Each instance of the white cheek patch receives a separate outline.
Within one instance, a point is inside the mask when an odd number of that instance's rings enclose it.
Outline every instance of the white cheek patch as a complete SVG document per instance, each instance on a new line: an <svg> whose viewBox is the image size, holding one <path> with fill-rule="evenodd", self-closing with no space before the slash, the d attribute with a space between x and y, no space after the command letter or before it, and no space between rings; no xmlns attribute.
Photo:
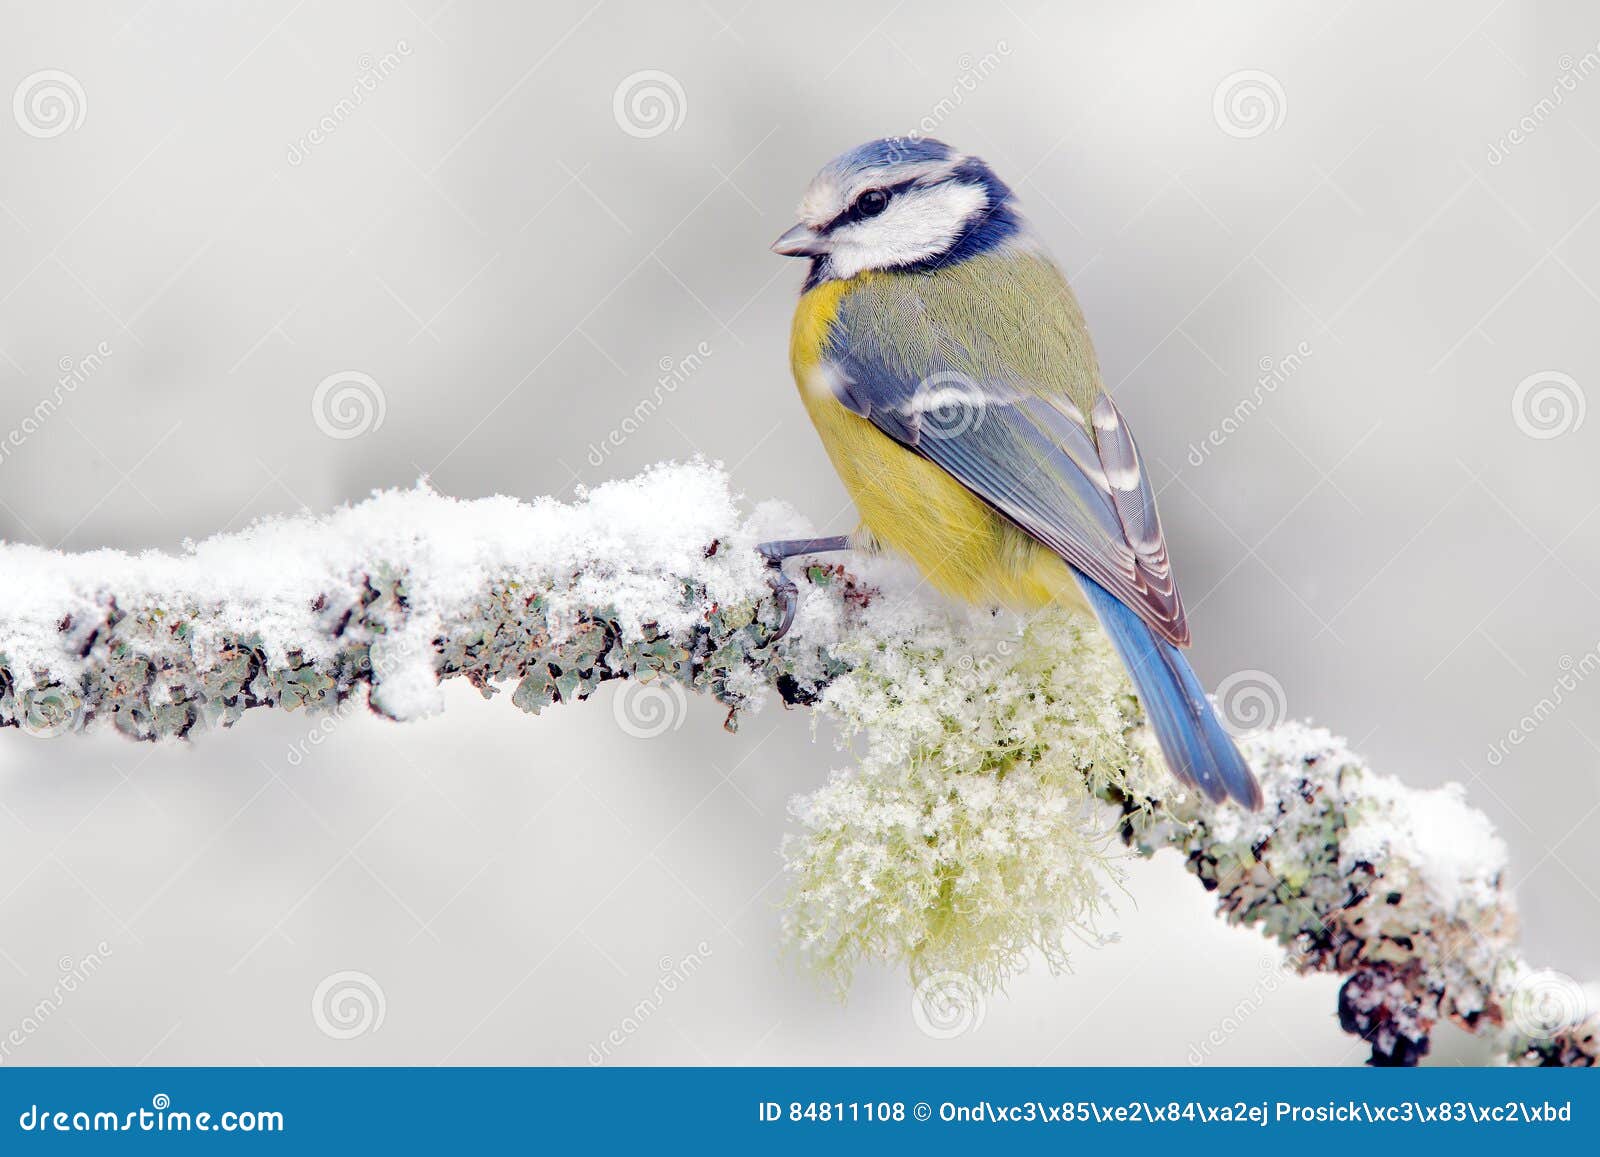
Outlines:
<svg viewBox="0 0 1600 1157"><path fill-rule="evenodd" d="M988 208L987 192L980 186L951 182L927 188L913 188L895 195L882 214L837 228L829 235L831 272L843 279L865 270L897 267L932 258L946 251L969 219Z"/></svg>

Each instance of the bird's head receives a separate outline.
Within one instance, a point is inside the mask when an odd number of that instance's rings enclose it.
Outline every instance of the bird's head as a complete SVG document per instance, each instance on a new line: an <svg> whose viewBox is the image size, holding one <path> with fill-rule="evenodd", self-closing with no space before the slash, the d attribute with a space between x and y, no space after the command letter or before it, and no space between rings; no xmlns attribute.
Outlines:
<svg viewBox="0 0 1600 1157"><path fill-rule="evenodd" d="M939 141L910 137L873 140L831 160L811 181L798 208L799 222L772 245L775 253L813 259L807 287L829 280L848 278L865 271L933 269L984 252L1019 234L1021 225L1010 189L977 157L961 154Z"/></svg>

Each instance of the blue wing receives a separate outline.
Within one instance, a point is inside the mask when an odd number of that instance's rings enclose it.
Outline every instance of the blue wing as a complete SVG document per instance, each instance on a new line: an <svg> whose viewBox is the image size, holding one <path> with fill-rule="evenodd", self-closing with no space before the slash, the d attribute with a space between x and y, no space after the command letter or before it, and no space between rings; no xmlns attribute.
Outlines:
<svg viewBox="0 0 1600 1157"><path fill-rule="evenodd" d="M1180 651L1159 636L1126 605L1091 580L1079 580L1085 594L1129 672L1151 725L1173 774L1219 801L1229 796L1255 811L1262 806L1262 792L1250 769L1214 711L1194 671Z"/></svg>
<svg viewBox="0 0 1600 1157"><path fill-rule="evenodd" d="M1162 638L1178 646L1188 645L1189 633L1151 490L1130 432L1109 396L1099 389L1093 354L1076 305L1059 274L1040 282L1036 275L1018 292L997 291L973 277L879 278L846 295L824 352L837 398L895 440L941 467L987 503L1128 606ZM1018 313L1018 301L1045 294L1036 317Z"/></svg>

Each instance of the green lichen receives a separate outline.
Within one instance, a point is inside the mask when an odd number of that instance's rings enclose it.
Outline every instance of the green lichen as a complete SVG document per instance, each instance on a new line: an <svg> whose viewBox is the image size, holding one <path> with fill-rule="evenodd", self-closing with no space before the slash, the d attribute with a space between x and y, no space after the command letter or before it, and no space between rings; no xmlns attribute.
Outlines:
<svg viewBox="0 0 1600 1157"><path fill-rule="evenodd" d="M1045 615L1024 626L1013 619L970 622L901 639L881 630L841 651L853 666L824 696L824 710L861 749L855 769L835 772L826 787L793 805L803 832L785 844L791 884L785 927L808 961L843 987L858 964L878 960L904 961L915 980L941 972L960 972L982 988L996 988L1037 950L1051 967L1065 968L1073 940L1100 941L1097 923L1119 878L1115 817L1099 798L1123 787L1130 770L1145 758L1136 731L1142 718L1102 635L1087 618L1063 613Z"/></svg>

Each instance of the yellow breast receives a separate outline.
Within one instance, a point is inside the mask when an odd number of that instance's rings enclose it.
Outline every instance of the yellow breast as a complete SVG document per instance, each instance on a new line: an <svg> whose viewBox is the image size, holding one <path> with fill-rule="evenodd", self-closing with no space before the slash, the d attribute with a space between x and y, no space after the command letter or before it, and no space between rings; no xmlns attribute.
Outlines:
<svg viewBox="0 0 1600 1157"><path fill-rule="evenodd" d="M1055 602L1083 608L1082 598L1069 568L935 464L900 445L838 401L822 354L841 304L850 291L878 273L824 283L802 295L793 321L791 362L801 397L835 468L856 505L864 526L881 545L909 558L933 585L948 595L972 603L1029 609Z"/></svg>

